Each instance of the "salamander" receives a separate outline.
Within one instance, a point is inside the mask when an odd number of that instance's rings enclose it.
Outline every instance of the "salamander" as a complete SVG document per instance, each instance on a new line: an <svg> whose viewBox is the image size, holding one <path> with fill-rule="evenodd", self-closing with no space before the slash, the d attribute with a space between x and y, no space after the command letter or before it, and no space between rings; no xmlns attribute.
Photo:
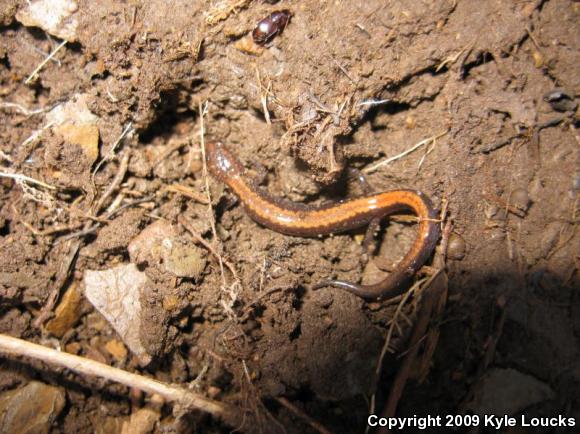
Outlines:
<svg viewBox="0 0 580 434"><path fill-rule="evenodd" d="M315 237L342 232L362 227L392 214L408 210L418 216L418 234L411 248L388 276L378 283L367 285L358 284L340 280L328 280L315 284L314 289L326 286L330 286L344 289L367 300L382 300L394 297L405 292L409 281L431 255L440 236L440 227L437 213L430 199L420 191L408 189L388 191L330 204L316 205L308 205L274 197L249 178L243 165L238 158L221 143L207 143L205 147L206 162L209 173L218 180L226 184L240 200L247 214L258 223L272 230L288 235L303 237Z"/></svg>

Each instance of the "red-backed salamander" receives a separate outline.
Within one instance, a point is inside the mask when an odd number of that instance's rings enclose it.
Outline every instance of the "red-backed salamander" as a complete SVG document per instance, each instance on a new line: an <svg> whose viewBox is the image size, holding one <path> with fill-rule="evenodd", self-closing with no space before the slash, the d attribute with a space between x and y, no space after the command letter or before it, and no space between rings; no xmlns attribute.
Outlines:
<svg viewBox="0 0 580 434"><path fill-rule="evenodd" d="M409 281L431 255L440 236L438 216L429 198L420 191L412 190L397 190L384 192L327 205L307 205L273 197L247 177L243 164L222 143L210 143L205 145L206 162L209 172L218 180L227 184L240 199L247 213L253 220L270 229L284 234L302 237L315 237L337 233L361 227L386 216L403 211L411 211L419 217L419 229L417 237L409 251L386 278L376 284L364 285L338 280L330 280L318 283L315 287L332 286L347 290L365 299L387 299L402 294L405 290Z"/></svg>

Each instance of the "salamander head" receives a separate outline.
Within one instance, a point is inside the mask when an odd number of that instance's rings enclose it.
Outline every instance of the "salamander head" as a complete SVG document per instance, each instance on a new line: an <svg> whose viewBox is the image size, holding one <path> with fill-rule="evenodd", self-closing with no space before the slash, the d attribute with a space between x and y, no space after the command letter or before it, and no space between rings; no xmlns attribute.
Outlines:
<svg viewBox="0 0 580 434"><path fill-rule="evenodd" d="M214 143L209 143L205 144L206 163L209 171L213 176L222 181L226 181L230 178L237 176L241 176L245 170L243 164L221 143L218 142Z"/></svg>

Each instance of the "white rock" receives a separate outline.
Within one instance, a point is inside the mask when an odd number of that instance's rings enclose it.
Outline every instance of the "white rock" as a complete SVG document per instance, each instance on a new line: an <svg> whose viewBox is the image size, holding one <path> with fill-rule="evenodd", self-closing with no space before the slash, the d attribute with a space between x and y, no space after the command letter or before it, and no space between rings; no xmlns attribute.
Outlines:
<svg viewBox="0 0 580 434"><path fill-rule="evenodd" d="M77 36L76 32L78 25L78 21L75 14L78 9L78 4L72 0L37 0L29 2L25 8L19 11L16 15L16 19L24 25L30 27L38 27L44 30L48 33L59 38L72 42L77 40Z"/></svg>
<svg viewBox="0 0 580 434"><path fill-rule="evenodd" d="M65 103L56 106L46 114L46 121L54 125L60 125L68 123L73 124L96 124L99 118L90 111L87 104L87 94L75 94L70 100Z"/></svg>
<svg viewBox="0 0 580 434"><path fill-rule="evenodd" d="M514 415L533 405L554 398L554 391L546 384L529 375L520 372L514 369L491 368L485 374L477 388L473 401L468 404L468 408L476 414L483 415L487 414L504 415Z"/></svg>

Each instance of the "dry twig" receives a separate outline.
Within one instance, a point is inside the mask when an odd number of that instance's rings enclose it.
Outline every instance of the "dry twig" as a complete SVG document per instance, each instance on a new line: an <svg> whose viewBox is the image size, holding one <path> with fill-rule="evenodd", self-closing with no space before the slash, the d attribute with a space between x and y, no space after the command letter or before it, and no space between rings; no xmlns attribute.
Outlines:
<svg viewBox="0 0 580 434"><path fill-rule="evenodd" d="M390 322L390 326L383 346L379 357L375 371L375 375L373 389L370 406L369 413L372 414L375 412L376 398L376 390L382 369L384 358L391 348L391 343L395 326L399 329L397 319L402 312L402 308L406 305L409 299L425 281L425 279L416 282L402 297Z"/></svg>
<svg viewBox="0 0 580 434"><path fill-rule="evenodd" d="M410 339L409 348L397 373L386 404L380 417L393 417L406 383L411 374L411 371L421 346L419 344L424 338L433 314L441 296L446 290L446 278L442 268L428 279L425 285L420 309L418 315L418 319ZM389 431L383 426L378 432L383 434Z"/></svg>
<svg viewBox="0 0 580 434"><path fill-rule="evenodd" d="M300 409L290 402L284 397L276 397L275 400L280 404L310 425L313 429L322 434L330 434L330 431L317 421L315 420Z"/></svg>
<svg viewBox="0 0 580 434"><path fill-rule="evenodd" d="M7 102L4 102L0 103L0 108L3 109L13 109L28 117L48 111L51 108L43 108L39 109L31 110L21 105L16 103Z"/></svg>
<svg viewBox="0 0 580 434"><path fill-rule="evenodd" d="M176 403L190 409L195 409L206 412L218 417L232 416L234 411L226 405L185 389L106 365L96 361L56 350L20 339L0 334L0 352L10 356L24 356L69 369L82 375L95 376L119 383L153 394L158 394L168 401Z"/></svg>
<svg viewBox="0 0 580 434"><path fill-rule="evenodd" d="M54 186L22 174L9 172L0 171L0 177L8 178L13 179L19 183L28 183L40 186L46 188L50 190L56 190L56 187Z"/></svg>

